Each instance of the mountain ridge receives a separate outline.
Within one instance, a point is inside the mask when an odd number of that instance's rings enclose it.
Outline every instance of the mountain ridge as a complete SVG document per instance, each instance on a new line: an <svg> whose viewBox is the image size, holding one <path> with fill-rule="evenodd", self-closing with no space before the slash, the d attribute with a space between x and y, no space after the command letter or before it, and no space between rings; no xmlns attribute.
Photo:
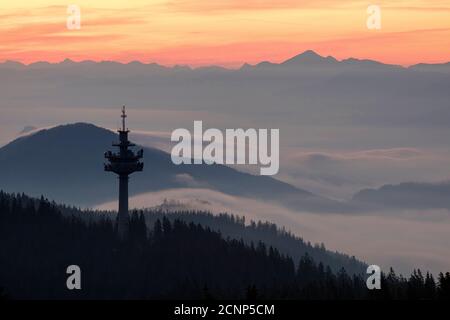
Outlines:
<svg viewBox="0 0 450 320"><path fill-rule="evenodd" d="M21 68L32 68L48 66L62 66L87 65L103 65L107 64L119 66L129 66L150 67L171 70L176 70L185 69L202 71L200 70L211 69L223 71L228 70L239 70L257 66L286 66L314 64L324 63L329 65L336 64L360 64L396 67L406 69L416 69L426 71L427 68L432 69L441 66L450 67L450 61L446 62L430 63L422 62L407 66L387 63L367 58L362 58L350 57L339 60L330 55L326 56L322 56L313 50L309 49L279 62L273 62L265 60L252 64L245 62L238 68L228 68L224 66L212 64L195 67L187 65L182 65L176 64L172 66L160 64L156 62L145 62L137 60L133 60L128 62L124 62L109 60L83 60L77 61L67 58L58 62L37 61L27 64L19 61L11 60L6 60L0 64L0 67Z"/></svg>
<svg viewBox="0 0 450 320"><path fill-rule="evenodd" d="M103 172L103 152L111 148L112 143L118 139L117 134L109 130L86 123L74 123L41 130L31 134L17 138L0 149L0 174L2 178L0 187L10 192L24 192L37 196L43 194L52 199L78 205L92 205L115 199L117 186L113 176ZM265 200L284 201L294 207L301 206L313 210L325 205L331 208L337 203L270 177L253 175L241 172L223 165L173 165L169 154L159 149L144 147L144 161L146 165L143 174L131 175L130 194L136 194L173 188L194 187L186 184L193 180L202 186L231 195ZM187 183L179 176L190 177Z"/></svg>
<svg viewBox="0 0 450 320"><path fill-rule="evenodd" d="M397 184L387 184L377 188L369 188L363 189L356 193L352 198L353 202L361 203L371 205L377 208L415 209L445 209L450 210L450 181L442 181L440 182L405 182Z"/></svg>

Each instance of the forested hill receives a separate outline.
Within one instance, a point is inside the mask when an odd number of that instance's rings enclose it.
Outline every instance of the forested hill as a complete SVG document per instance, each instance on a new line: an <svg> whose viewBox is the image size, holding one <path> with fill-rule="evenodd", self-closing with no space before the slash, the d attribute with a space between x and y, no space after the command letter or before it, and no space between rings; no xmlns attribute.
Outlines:
<svg viewBox="0 0 450 320"><path fill-rule="evenodd" d="M270 222L254 221L245 222L245 217L225 213L212 215L210 212L195 210L186 207L181 203L173 203L173 201L168 201L157 207L141 210L137 213L143 213L148 227L152 228L157 219L166 218L172 222L175 220L181 220L189 224L192 222L203 226L220 233L223 237L238 240L243 240L245 244L249 245L252 243L264 242L266 245L274 247L282 253L291 257L298 262L301 257L307 254L318 263L321 262L325 265L329 265L333 272L337 272L343 267L350 275L357 274L364 274L368 265L352 256L335 251L327 250L324 244L313 244L275 224ZM76 208L72 208L64 206L59 206L64 214L69 215L75 215L88 220L99 216L98 212L92 211L81 211ZM113 217L116 212L99 212Z"/></svg>
<svg viewBox="0 0 450 320"><path fill-rule="evenodd" d="M103 172L104 152L111 148L111 144L119 139L117 133L91 124L83 123L75 123L41 130L33 134L21 137L0 148L0 189L10 192L23 192L35 196L43 194L56 201L82 206L92 206L116 199L115 176ZM130 186L130 195L176 188L191 188L195 185L205 186L209 189L230 195L271 201L283 204L290 207L315 210L339 210L343 206L339 202L326 199L271 177L248 174L224 165L211 165L181 166L173 164L170 154L154 148L144 147L144 158L149 167L140 174L133 176L133 182ZM190 177L187 182L179 177Z"/></svg>
<svg viewBox="0 0 450 320"><path fill-rule="evenodd" d="M375 292L366 290L365 279L361 276L349 276L344 268L335 274L329 267L315 261L307 255L303 256L296 267L296 261L261 242L248 245L242 241L225 239L219 233L195 223L187 223L177 219L170 221L166 216L156 220L152 228L147 228L144 214L135 213L131 216L129 234L123 241L118 238L113 222L106 216L88 222L74 215L62 215L60 207L43 199L39 201L23 196L12 196L0 192L0 290L2 298L55 299L100 299L220 299L224 298L261 299L269 298L286 299L327 299L400 298L423 299L448 298L450 294L450 273L439 275L437 283L430 274L423 275L418 269L408 279L396 276L393 271L382 278L382 290ZM66 270L69 265L78 265L82 271L82 290L68 290L66 286L67 275Z"/></svg>
<svg viewBox="0 0 450 320"><path fill-rule="evenodd" d="M176 211L154 210L143 210L144 215L149 226L152 226L156 220L165 217L171 221L177 220L181 220L187 223L193 222L209 228L220 233L224 238L241 239L247 244L262 242L277 249L280 253L288 255L298 262L301 257L307 254L317 262L321 262L325 265L328 265L336 273L343 267L350 275L365 273L367 265L352 256L335 251L327 250L323 243L317 244L313 244L270 222L255 221L245 222L245 217L241 217L230 214L224 214L214 215L208 212L196 211Z"/></svg>

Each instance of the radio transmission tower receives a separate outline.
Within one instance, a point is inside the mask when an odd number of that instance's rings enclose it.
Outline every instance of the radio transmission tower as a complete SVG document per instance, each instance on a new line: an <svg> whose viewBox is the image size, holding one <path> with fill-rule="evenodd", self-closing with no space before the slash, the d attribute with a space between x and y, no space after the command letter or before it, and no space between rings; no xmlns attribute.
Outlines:
<svg viewBox="0 0 450 320"><path fill-rule="evenodd" d="M135 146L128 139L128 135L129 131L126 127L125 120L127 116L123 105L121 119L122 117L122 128L118 130L119 136L119 143L113 143L113 146L118 147L120 152L114 153L110 151L105 152L105 158L109 161L104 166L104 171L113 172L119 176L119 203L117 223L119 236L123 239L127 233L129 228L128 197L128 187L129 175L133 173L133 172L142 171L144 164L139 160L143 158L143 150L141 149L135 153L129 148Z"/></svg>

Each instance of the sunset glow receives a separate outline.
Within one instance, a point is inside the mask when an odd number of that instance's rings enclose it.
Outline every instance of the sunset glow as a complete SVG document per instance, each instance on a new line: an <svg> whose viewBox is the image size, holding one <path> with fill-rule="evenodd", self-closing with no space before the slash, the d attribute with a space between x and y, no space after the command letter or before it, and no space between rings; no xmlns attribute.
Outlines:
<svg viewBox="0 0 450 320"><path fill-rule="evenodd" d="M81 30L67 30L66 23L68 2L59 0L19 0L14 1L3 1L0 5L0 61L15 60L27 63L38 61L58 62L68 58L76 61L85 60L102 60L155 62L166 65L187 64L194 66L215 64L230 67L237 67L244 63L255 63L265 60L279 62L308 49L314 50L323 56L331 55L339 59L351 57L373 59L388 63L407 65L423 62L435 63L450 61L450 0L378 1L382 15L382 26L380 30L369 30L366 26L368 1L355 0L252 0L248 1L232 0L100 0L96 1L76 0L72 2L81 8Z"/></svg>

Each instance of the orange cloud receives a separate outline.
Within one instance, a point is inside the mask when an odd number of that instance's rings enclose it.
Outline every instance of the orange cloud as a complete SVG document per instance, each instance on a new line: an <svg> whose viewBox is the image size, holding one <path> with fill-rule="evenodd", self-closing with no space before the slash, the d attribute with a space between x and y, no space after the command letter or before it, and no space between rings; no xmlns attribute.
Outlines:
<svg viewBox="0 0 450 320"><path fill-rule="evenodd" d="M240 0L213 1L193 0L170 0L167 4L168 8L172 10L192 12L210 13L214 12L231 11L252 10L250 11L261 10L278 9L295 8L315 5L316 6L320 5L320 2L326 2L329 4L336 4L336 1L312 0L303 1L295 0L248 0L244 1Z"/></svg>

